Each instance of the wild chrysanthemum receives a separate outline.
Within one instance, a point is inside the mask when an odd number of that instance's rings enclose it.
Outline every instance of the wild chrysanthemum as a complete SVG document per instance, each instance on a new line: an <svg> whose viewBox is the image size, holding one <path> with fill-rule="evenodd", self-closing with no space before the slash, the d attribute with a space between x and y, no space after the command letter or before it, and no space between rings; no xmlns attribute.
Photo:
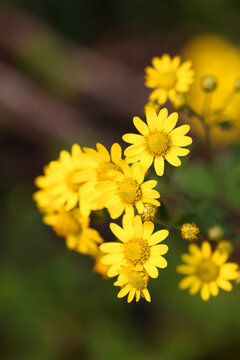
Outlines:
<svg viewBox="0 0 240 360"><path fill-rule="evenodd" d="M159 230L153 234L154 224L149 221L142 223L141 217L138 215L133 218L126 214L123 217L123 228L114 223L110 223L110 228L113 233L121 242L113 242L105 243L100 246L100 250L108 254L102 258L102 262L107 265L111 265L109 269L108 274L110 277L118 275L120 267L123 265L142 266L142 267L150 277L155 278L158 276L158 271L157 267L164 268L167 266L167 262L162 255L166 254L168 250L168 246L164 244L158 244L167 237L169 233L168 230Z"/></svg>
<svg viewBox="0 0 240 360"><path fill-rule="evenodd" d="M147 289L149 278L148 274L143 270L141 266L139 268L131 265L126 266L122 266L119 271L120 275L119 274L117 281L113 285L122 287L117 296L118 298L122 298L128 294L127 303L131 302L135 296L137 302L139 301L141 296L145 298L150 303L151 299L148 289Z"/></svg>
<svg viewBox="0 0 240 360"><path fill-rule="evenodd" d="M84 148L85 155L83 154L84 161L88 162L88 166L87 168L76 173L74 177L74 181L81 182L86 182L81 190L81 194L83 194L84 198L88 199L92 206L90 210L99 210L105 207L105 202L104 195L101 190L97 185L101 184L102 182L114 179L118 173L122 171L119 165L121 163L122 151L121 147L118 143L112 144L110 155L107 150L103 145L98 143L96 146L97 150L89 148ZM90 211L87 207L86 209L82 209L83 213L86 214Z"/></svg>
<svg viewBox="0 0 240 360"><path fill-rule="evenodd" d="M190 288L189 292L192 296L200 290L201 298L205 301L209 300L210 295L217 296L219 292L219 287L226 291L232 291L232 285L230 281L238 278L238 264L234 263L226 262L229 256L226 252L222 253L216 250L212 253L211 247L208 241L204 241L200 249L196 244L189 245L190 254L183 254L182 259L185 263L184 265L180 265L176 268L179 273L187 275L185 278L180 281L179 285L180 289L185 289Z"/></svg>
<svg viewBox="0 0 240 360"><path fill-rule="evenodd" d="M189 150L181 147L187 146L192 143L192 139L188 136L184 136L190 129L190 125L183 125L175 129L178 119L178 114L175 112L168 117L168 112L166 108L162 109L158 115L153 109L148 108L146 112L147 124L137 117L133 117L133 121L135 126L141 135L135 134L126 134L123 136L123 140L133 145L129 146L125 151L126 161L130 163L137 161L139 161L147 170L154 161L155 172L160 176L162 176L164 172L164 160L166 159L172 166L180 166L181 162L178 156L184 156L188 154Z"/></svg>
<svg viewBox="0 0 240 360"><path fill-rule="evenodd" d="M52 226L57 235L66 238L66 245L70 250L74 250L81 253L94 256L98 251L98 245L104 241L99 234L95 229L89 228L89 218L81 215L79 209L75 209L69 212L63 211L48 214L44 216L43 220L45 224Z"/></svg>
<svg viewBox="0 0 240 360"><path fill-rule="evenodd" d="M115 180L102 182L100 186L105 203L111 217L111 218L115 219L119 217L124 211L133 213L135 207L139 214L143 213L144 209L144 204L147 203L158 206L160 205L159 201L155 200L161 196L157 191L152 188L157 185L157 181L152 180L144 182L145 170L139 163L135 163L130 167L125 161L121 161L121 168L123 173L118 175Z"/></svg>
<svg viewBox="0 0 240 360"><path fill-rule="evenodd" d="M181 60L179 56L175 56L172 60L168 54L164 54L161 58L155 56L152 60L153 67L146 67L146 86L150 88L156 88L150 95L150 101L157 100L160 105L164 104L168 99L173 100L177 93L185 93L189 91L190 86L193 82L193 77L194 73L191 69L191 61L184 62L181 66L180 64Z"/></svg>
<svg viewBox="0 0 240 360"><path fill-rule="evenodd" d="M80 188L82 184L73 180L73 177L75 173L86 166L81 157L82 152L80 146L76 144L73 144L71 154L64 150L60 152L60 155L58 160L50 162L50 164L44 168L44 175L37 177L35 181L37 187L41 189L34 194L34 198L37 204L42 211L45 212L64 207L67 212L78 205L80 198Z"/></svg>

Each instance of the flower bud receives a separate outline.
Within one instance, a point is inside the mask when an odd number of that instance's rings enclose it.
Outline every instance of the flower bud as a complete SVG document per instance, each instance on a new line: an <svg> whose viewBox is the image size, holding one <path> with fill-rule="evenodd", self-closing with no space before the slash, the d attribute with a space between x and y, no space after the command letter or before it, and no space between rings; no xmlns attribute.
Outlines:
<svg viewBox="0 0 240 360"><path fill-rule="evenodd" d="M203 77L201 81L201 87L203 91L207 92L211 92L215 89L217 85L217 81L216 78L212 75L207 75Z"/></svg>
<svg viewBox="0 0 240 360"><path fill-rule="evenodd" d="M146 113L146 109L149 108L151 108L155 110L157 114L161 109L161 107L157 102L149 101L144 107L144 113Z"/></svg>
<svg viewBox="0 0 240 360"><path fill-rule="evenodd" d="M216 241L216 242L222 239L224 235L224 231L222 227L218 225L214 225L209 228L208 227L207 236L210 241Z"/></svg>
<svg viewBox="0 0 240 360"><path fill-rule="evenodd" d="M197 240L200 233L200 230L196 224L192 223L186 223L182 225L181 230L181 235L183 239L189 241L193 241Z"/></svg>
<svg viewBox="0 0 240 360"><path fill-rule="evenodd" d="M145 204L144 210L141 216L143 221L151 221L153 222L155 220L157 211L158 209L158 207L154 205L150 204Z"/></svg>
<svg viewBox="0 0 240 360"><path fill-rule="evenodd" d="M187 99L185 94L181 93L177 93L175 97L171 100L171 103L175 110L181 110L185 107L187 103Z"/></svg>

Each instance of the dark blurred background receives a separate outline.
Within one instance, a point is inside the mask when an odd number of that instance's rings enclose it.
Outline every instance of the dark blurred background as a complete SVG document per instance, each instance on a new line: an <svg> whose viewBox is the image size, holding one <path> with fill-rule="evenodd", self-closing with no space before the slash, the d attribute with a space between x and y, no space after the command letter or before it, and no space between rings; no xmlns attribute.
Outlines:
<svg viewBox="0 0 240 360"><path fill-rule="evenodd" d="M95 146L96 141L108 145L121 140L121 135L132 129L132 115L142 115L149 91L144 87L144 67L150 64L151 58L168 51L172 56L179 53L185 42L195 34L213 32L224 36L234 43L239 44L240 24L240 2L236 0L171 0L161 1L123 0L119 1L75 0L8 0L0 2L0 147L1 169L0 187L1 203L0 284L0 359L7 360L123 360L177 360L240 359L240 353L240 293L239 288L229 294L222 293L215 299L203 304L199 296L192 297L176 288L180 277L174 272L182 250L177 241L171 247L171 236L169 240L168 268L149 284L153 303L130 304L116 298L117 289L113 287L112 280L105 281L98 275L92 273L92 261L86 257L67 250L62 239L56 237L52 231L44 225L32 199L34 188L34 178L41 173L44 165L57 157L60 150L64 148L69 150L72 143L77 142L83 146ZM216 209L216 218L221 218L221 214ZM104 228L102 235L107 238Z"/></svg>

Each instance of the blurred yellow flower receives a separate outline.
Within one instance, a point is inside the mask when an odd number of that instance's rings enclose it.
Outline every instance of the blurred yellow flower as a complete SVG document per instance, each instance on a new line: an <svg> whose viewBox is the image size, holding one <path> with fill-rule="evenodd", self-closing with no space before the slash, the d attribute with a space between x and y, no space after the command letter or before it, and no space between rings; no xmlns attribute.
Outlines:
<svg viewBox="0 0 240 360"><path fill-rule="evenodd" d="M139 163L135 163L130 167L125 161L121 161L121 168L123 173L118 175L115 180L102 182L99 187L102 191L102 195L104 199L106 208L107 208L112 219L117 219L125 211L133 214L135 207L139 214L143 213L144 209L144 203L149 203L158 206L161 204L156 199L160 197L160 193L152 188L157 185L157 181L152 180L144 182L145 170Z"/></svg>
<svg viewBox="0 0 240 360"><path fill-rule="evenodd" d="M141 266L139 267L131 265L126 266L122 266L119 271L120 275L119 274L117 281L113 285L122 287L118 294L118 298L122 298L128 294L127 303L131 302L135 296L137 302L139 301L141 296L145 298L149 303L151 301L151 297L147 288L149 277L147 273L143 270Z"/></svg>
<svg viewBox="0 0 240 360"><path fill-rule="evenodd" d="M185 135L190 129L190 125L183 125L175 129L178 119L178 114L175 112L168 116L168 112L166 108L162 109L158 115L152 108L147 108L146 113L147 124L137 117L133 117L133 121L135 126L141 135L135 134L126 134L123 136L123 140L133 145L129 146L125 151L126 161L130 163L138 161L147 169L151 166L154 160L154 165L157 175L162 176L164 172L164 160L166 159L172 166L180 166L181 162L178 156L184 156L188 154L189 150L181 147L189 145L192 143L192 139Z"/></svg>
<svg viewBox="0 0 240 360"><path fill-rule="evenodd" d="M156 88L150 95L150 101L157 101L160 105L164 104L168 99L173 100L177 93L185 93L189 91L189 88L193 81L193 70L191 70L191 61L187 61L180 65L181 59L179 56L175 56L172 60L168 54L164 54L161 58L155 56L152 60L153 67L146 67L146 81L145 85L150 88Z"/></svg>
<svg viewBox="0 0 240 360"><path fill-rule="evenodd" d="M158 244L167 237L169 233L168 230L159 230L153 234L154 228L154 224L149 221L142 223L141 217L138 215L133 218L126 214L123 217L123 228L114 223L110 223L110 228L113 233L121 242L113 242L105 243L100 246L100 250L107 254L102 259L102 264L111 265L108 272L108 276L117 276L122 265L128 265L137 266L145 270L150 277L154 278L158 278L158 271L157 267L164 268L167 266L167 262L162 255L166 254L168 250L168 246L164 244Z"/></svg>
<svg viewBox="0 0 240 360"><path fill-rule="evenodd" d="M80 189L82 185L81 182L74 181L73 178L76 172L82 169L86 166L82 159L82 151L79 145L75 144L72 147L71 155L67 150L62 150L58 160L50 162L44 169L44 175L37 177L35 181L37 187L41 189L35 193L33 197L42 212L46 212L64 208L64 210L68 211L80 204L83 199L80 196Z"/></svg>
<svg viewBox="0 0 240 360"><path fill-rule="evenodd" d="M206 121L210 126L210 130L212 141L215 145L221 146L233 143L240 138L240 94L236 90L237 79L240 77L240 49L232 45L221 37L209 34L195 37L187 43L183 50L183 57L192 59L195 73L195 80L188 95L189 103L194 110L201 114L203 110L206 95L209 97L208 113L206 115ZM206 94L202 91L201 86L202 78L206 75L211 75L217 80L217 86L213 93ZM204 137L204 129L197 119L192 117L189 121L197 134Z"/></svg>
<svg viewBox="0 0 240 360"><path fill-rule="evenodd" d="M213 296L217 296L219 292L219 287L226 291L232 291L232 283L228 280L234 280L238 278L238 264L234 263L226 262L229 256L227 252L221 253L217 250L212 253L211 247L208 241L204 241L200 249L196 244L189 244L189 250L190 254L183 254L182 259L185 264L177 266L177 271L181 274L188 275L180 281L179 285L180 289L185 289L190 288L188 292L192 295L196 294L200 289L201 300L207 301L211 295Z"/></svg>

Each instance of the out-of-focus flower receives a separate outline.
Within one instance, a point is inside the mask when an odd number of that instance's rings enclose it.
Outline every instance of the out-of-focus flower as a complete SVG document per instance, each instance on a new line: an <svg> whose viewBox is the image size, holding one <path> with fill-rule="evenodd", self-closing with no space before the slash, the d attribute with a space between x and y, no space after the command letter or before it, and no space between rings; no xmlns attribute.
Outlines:
<svg viewBox="0 0 240 360"><path fill-rule="evenodd" d="M216 241L216 242L222 239L224 235L224 231L222 227L219 225L214 225L212 226L208 229L207 234L208 239L212 241Z"/></svg>
<svg viewBox="0 0 240 360"><path fill-rule="evenodd" d="M146 86L150 88L156 88L150 95L150 101L157 101L160 105L164 104L168 98L171 100L175 98L177 92L181 93L185 93L189 91L189 88L193 81L193 71L191 68L191 61L187 61L180 65L181 59L179 56L175 56L172 60L168 54L164 54L161 58L155 56L152 60L153 67L146 67Z"/></svg>
<svg viewBox="0 0 240 360"><path fill-rule="evenodd" d="M144 113L146 113L147 109L148 108L152 108L158 113L160 111L161 107L156 101L149 101L144 107Z"/></svg>
<svg viewBox="0 0 240 360"><path fill-rule="evenodd" d="M166 108L162 109L158 114L152 109L148 108L146 114L147 124L137 117L133 117L133 121L135 126L141 135L135 134L126 134L123 136L123 140L133 145L129 146L125 151L126 161L130 163L138 161L147 169L151 166L154 160L154 165L157 175L162 176L164 172L164 160L166 159L172 166L180 166L181 162L178 156L186 156L189 152L189 150L182 147L192 144L192 140L189 136L185 136L190 129L189 125L185 125L175 128L178 120L178 115L176 112L168 116L168 112Z"/></svg>
<svg viewBox="0 0 240 360"><path fill-rule="evenodd" d="M101 261L102 256L106 255L99 250L96 255L95 258L95 263L93 267L93 272L96 273L100 274L105 280L109 279L109 276L107 274L109 267L109 265L104 265Z"/></svg>
<svg viewBox="0 0 240 360"><path fill-rule="evenodd" d="M168 237L169 232L166 230L159 230L153 234L154 228L154 224L150 221L142 223L141 217L138 215L133 218L126 214L123 217L123 228L114 223L110 223L110 228L113 233L121 242L113 242L105 243L100 246L101 251L107 254L101 260L104 265L111 265L108 272L108 276L115 276L119 274L119 271L122 265L141 266L151 278L158 278L158 268L164 268L167 266L167 262L162 255L166 254L168 250L168 246L164 244L158 244Z"/></svg>
<svg viewBox="0 0 240 360"><path fill-rule="evenodd" d="M211 295L213 296L217 296L220 288L226 291L232 291L232 283L228 280L234 280L238 278L238 263L227 262L229 255L227 252L222 253L216 250L212 253L210 242L204 241L200 249L196 244L189 244L189 250L190 254L182 254L182 260L186 264L177 266L177 271L187 276L181 280L179 284L180 289L185 289L189 288L189 293L193 295L200 291L201 300L207 301Z"/></svg>
<svg viewBox="0 0 240 360"><path fill-rule="evenodd" d="M182 225L181 230L181 235L183 239L189 241L193 241L197 240L200 233L200 229L199 228L196 224L192 223L186 223Z"/></svg>
<svg viewBox="0 0 240 360"><path fill-rule="evenodd" d="M73 210L68 212L64 211L46 214L43 219L44 223L53 227L57 235L61 236L66 238L66 245L70 250L74 250L83 254L90 255L94 256L98 250L98 245L104 241L96 230L89 227L89 223L90 221L88 217L82 216L78 209Z"/></svg>
<svg viewBox="0 0 240 360"><path fill-rule="evenodd" d="M206 115L206 120L210 127L210 133L213 144L217 146L222 146L234 143L240 136L240 101L239 94L236 90L236 80L240 75L240 50L229 43L221 37L209 34L195 37L188 42L183 50L183 57L192 59L195 73L195 80L188 94L188 101L191 106L197 113L202 114L206 95L212 97L209 100L208 112ZM218 85L212 94L205 94L200 87L202 77L207 74L212 74L217 81ZM193 129L199 136L204 137L204 129L198 119L191 117L189 120Z"/></svg>
<svg viewBox="0 0 240 360"><path fill-rule="evenodd" d="M122 287L118 294L118 298L122 298L128 294L127 303L131 302L135 296L137 302L139 301L141 296L145 298L149 303L151 301L151 297L147 288L149 279L149 277L145 270L140 266L126 265L121 267L119 271L120 275L119 274L117 281L113 285Z"/></svg>

